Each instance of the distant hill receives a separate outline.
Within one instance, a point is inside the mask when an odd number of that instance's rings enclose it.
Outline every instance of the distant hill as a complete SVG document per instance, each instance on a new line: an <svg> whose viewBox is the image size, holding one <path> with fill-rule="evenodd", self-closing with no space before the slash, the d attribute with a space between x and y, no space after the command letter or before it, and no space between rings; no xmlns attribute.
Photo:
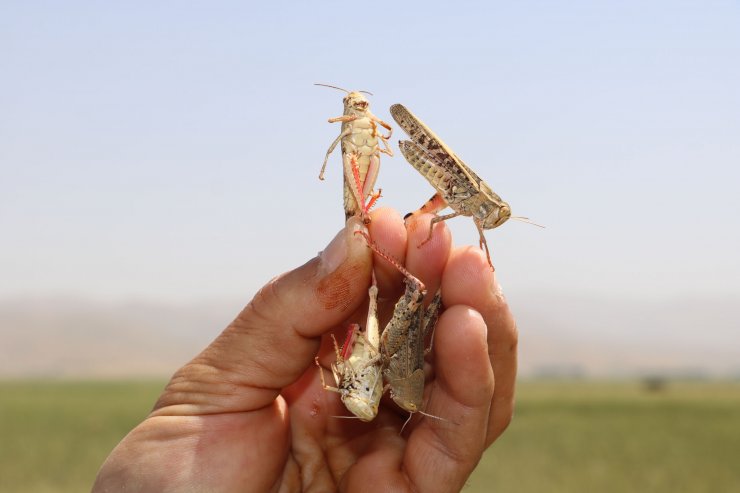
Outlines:
<svg viewBox="0 0 740 493"><path fill-rule="evenodd" d="M523 374L574 373L595 376L618 376L668 374L689 377L716 376L740 377L740 317L738 313L740 298L680 298L658 301L607 299L562 294L541 293L510 297L520 330L520 369Z"/></svg>
<svg viewBox="0 0 740 493"><path fill-rule="evenodd" d="M238 303L209 303L182 305L141 302L111 304L69 299L37 299L0 302L0 377L135 377L166 376L193 357L225 327L242 308Z"/></svg>
<svg viewBox="0 0 740 493"><path fill-rule="evenodd" d="M740 299L677 299L659 302L612 300L543 293L531 294L509 294L520 330L520 373L524 375L583 376L621 376L653 374L678 374L686 376L740 375L740 325L737 310ZM69 298L0 300L0 377L88 377L95 378L167 376L194 356L220 332L241 310L243 302L215 302L178 305L146 302L102 303Z"/></svg>

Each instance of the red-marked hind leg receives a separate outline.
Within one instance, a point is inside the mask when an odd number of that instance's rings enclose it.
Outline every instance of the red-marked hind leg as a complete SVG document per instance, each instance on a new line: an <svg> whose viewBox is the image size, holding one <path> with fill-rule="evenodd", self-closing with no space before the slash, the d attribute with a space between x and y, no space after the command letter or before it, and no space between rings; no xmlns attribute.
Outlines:
<svg viewBox="0 0 740 493"><path fill-rule="evenodd" d="M353 178L354 185L353 194L354 194L358 204L361 208L364 203L363 183L360 174L359 166L357 162L357 156L353 153L350 157L350 165Z"/></svg>
<svg viewBox="0 0 740 493"><path fill-rule="evenodd" d="M368 166L366 171L364 180L362 184L362 193L364 197L366 197L372 194L373 187L374 187L378 177L380 164L379 158L376 156L370 156L368 160Z"/></svg>
<svg viewBox="0 0 740 493"><path fill-rule="evenodd" d="M382 190L375 192L366 191L365 188L368 188L371 179L373 182L377 176L377 167L371 167L364 183L361 178L356 156L354 153L350 158L350 164L355 186L353 191L356 200L359 206L361 216L365 224L370 223L369 215L369 211L380 197ZM369 200L365 203L366 194L369 194Z"/></svg>
<svg viewBox="0 0 740 493"><path fill-rule="evenodd" d="M437 192L426 202L421 207L415 211L407 214L404 217L405 220L412 216L427 213L435 214L435 216L430 223L428 237L418 245L419 248L431 240L432 237L434 224L459 215L457 212L443 216L436 216L437 212L448 206L448 204L439 192Z"/></svg>
<svg viewBox="0 0 740 493"><path fill-rule="evenodd" d="M354 345L358 336L359 332L359 324L354 323L349 325L347 330L343 344L341 350L341 358L338 354L337 360L345 361L349 359L352 353ZM336 339L335 342L336 345Z"/></svg>
<svg viewBox="0 0 740 493"><path fill-rule="evenodd" d="M370 195L369 199L366 205L363 206L364 212L367 214L371 208L375 205L376 201L381 197L382 189L377 190L379 191L374 192Z"/></svg>
<svg viewBox="0 0 740 493"><path fill-rule="evenodd" d="M448 204L442 197L440 193L435 193L428 201L423 204L420 208L413 212L408 213L404 216L404 220L408 218L413 215L416 215L424 213L430 213L435 214L439 211L445 208Z"/></svg>
<svg viewBox="0 0 740 493"><path fill-rule="evenodd" d="M356 208L354 214L358 214L365 224L369 224L369 217L367 217L367 213L365 205L365 197L363 191L363 186L356 154L352 153L345 157L345 182L353 197L356 205Z"/></svg>
<svg viewBox="0 0 740 493"><path fill-rule="evenodd" d="M354 234L358 234L364 237L368 245L373 251L393 265L400 272L411 282L418 287L419 290L424 290L426 289L424 285L419 279L414 276L396 259L387 252L380 248L370 237L368 233L361 231L355 231Z"/></svg>

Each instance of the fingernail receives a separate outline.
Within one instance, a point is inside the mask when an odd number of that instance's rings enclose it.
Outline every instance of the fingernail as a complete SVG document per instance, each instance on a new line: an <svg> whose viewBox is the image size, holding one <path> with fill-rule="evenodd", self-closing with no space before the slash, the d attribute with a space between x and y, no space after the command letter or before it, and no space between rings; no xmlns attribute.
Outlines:
<svg viewBox="0 0 740 493"><path fill-rule="evenodd" d="M360 235L356 235L355 231L366 230L358 218L353 217L349 219L343 229L339 231L326 248L319 254L320 262L318 273L320 278L334 271L350 256L356 253L357 249L364 247L364 238Z"/></svg>

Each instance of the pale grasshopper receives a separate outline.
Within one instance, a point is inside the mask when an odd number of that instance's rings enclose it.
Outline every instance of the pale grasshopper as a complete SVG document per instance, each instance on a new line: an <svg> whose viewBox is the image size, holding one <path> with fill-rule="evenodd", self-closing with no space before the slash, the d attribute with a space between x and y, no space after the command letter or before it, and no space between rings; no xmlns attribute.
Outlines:
<svg viewBox="0 0 740 493"><path fill-rule="evenodd" d="M394 155L387 142L393 133L390 125L376 117L369 109L369 103L362 91L350 91L340 88L323 84L315 84L342 90L348 94L343 99L344 111L342 116L327 119L329 123L341 122L341 132L328 149L318 178L323 180L328 158L341 141L344 182L343 190L345 219L359 214L365 221L370 208L380 195L380 191L376 192L373 189L379 172L381 152L390 156ZM388 135L382 135L378 130L378 124L388 130ZM369 196L369 203L365 202Z"/></svg>
<svg viewBox="0 0 740 493"><path fill-rule="evenodd" d="M395 305L392 317L385 327L380 337L380 351L382 359L383 373L387 384L383 392L389 387L391 399L400 407L410 413L421 412L425 379L424 370L424 357L432 348L425 348L425 341L436 325L441 304L441 293L439 289L425 311L423 303L427 291L425 285L402 266L393 257L382 251L363 231L357 231L365 237L370 247L397 268L405 277L405 291ZM437 417L422 413L427 416Z"/></svg>
<svg viewBox="0 0 740 493"><path fill-rule="evenodd" d="M391 114L400 127L409 135L412 141L400 141L399 146L405 158L437 191L421 208L408 215L429 212L435 215L430 223L428 236L422 245L431 239L434 224L460 215L472 216L479 234L479 246L485 250L489 265L493 266L483 230L496 228L511 218L539 226L524 217L512 216L509 204L504 201L480 178L433 132L424 123L401 104L394 104L390 109ZM435 214L448 205L454 212L440 217Z"/></svg>
<svg viewBox="0 0 740 493"><path fill-rule="evenodd" d="M372 284L368 291L369 297L368 315L364 333L360 331L358 324L350 324L344 343L340 349L332 333L332 338L337 360L330 365L337 387L328 386L325 382L323 370L316 357L315 362L319 367L322 385L324 389L339 393L340 397L346 408L362 421L371 421L377 415L380 399L383 393L383 384L381 370L381 359L378 348L380 339L377 312L377 304L378 290L374 273L372 279Z"/></svg>

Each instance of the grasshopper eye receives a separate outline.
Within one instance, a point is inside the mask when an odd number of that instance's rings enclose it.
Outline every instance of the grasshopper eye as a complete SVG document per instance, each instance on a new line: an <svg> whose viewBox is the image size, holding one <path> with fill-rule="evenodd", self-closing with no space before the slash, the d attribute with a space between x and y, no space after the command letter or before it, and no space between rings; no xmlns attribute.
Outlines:
<svg viewBox="0 0 740 493"><path fill-rule="evenodd" d="M501 225L508 220L511 216L511 210L508 204L504 202L497 208L491 210L483 223L483 227L486 229L490 229L495 228Z"/></svg>
<svg viewBox="0 0 740 493"><path fill-rule="evenodd" d="M504 203L503 203L500 208L499 213L499 217L498 224L501 224L507 220L511 217L511 210L508 204Z"/></svg>

